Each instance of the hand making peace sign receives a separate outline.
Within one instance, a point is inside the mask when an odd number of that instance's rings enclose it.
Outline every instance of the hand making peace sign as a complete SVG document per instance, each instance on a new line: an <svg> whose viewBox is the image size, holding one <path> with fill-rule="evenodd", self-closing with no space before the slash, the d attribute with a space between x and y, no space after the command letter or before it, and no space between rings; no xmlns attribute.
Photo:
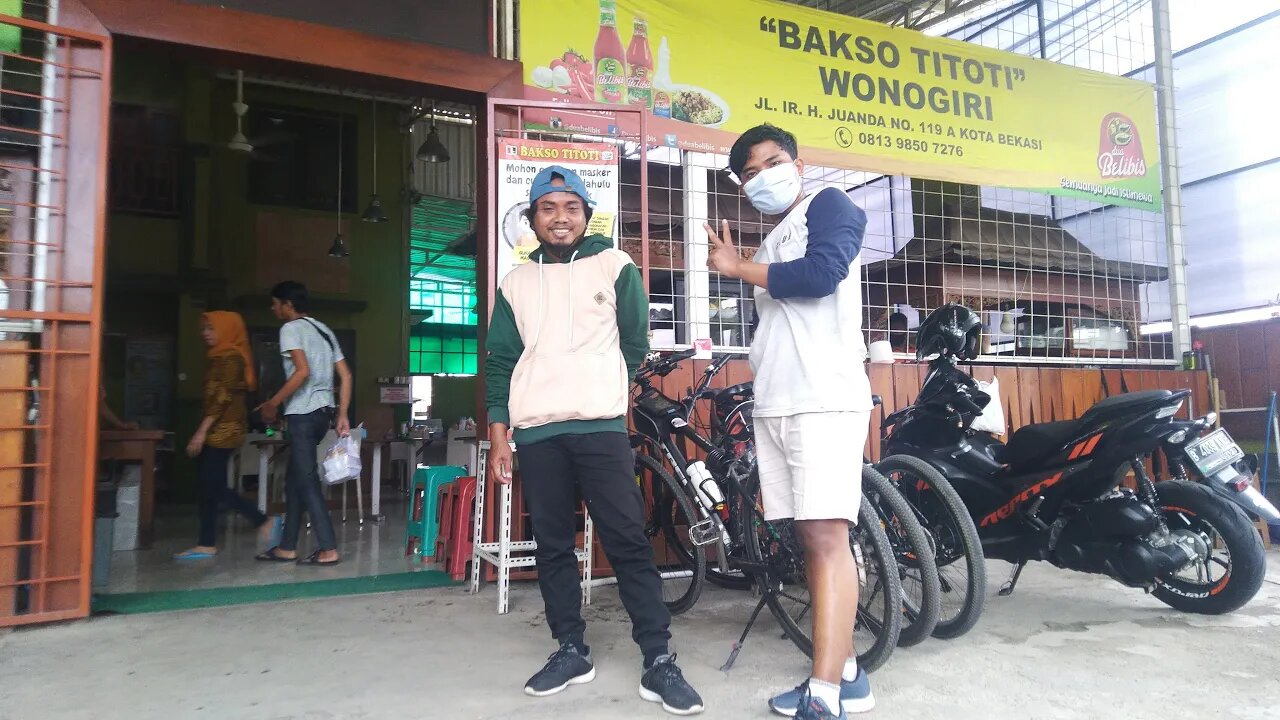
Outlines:
<svg viewBox="0 0 1280 720"><path fill-rule="evenodd" d="M710 223L704 223L704 228L707 233L710 248L708 258L708 268L731 278L738 278L738 271L743 261L737 247L732 238L728 220L722 220L719 235Z"/></svg>

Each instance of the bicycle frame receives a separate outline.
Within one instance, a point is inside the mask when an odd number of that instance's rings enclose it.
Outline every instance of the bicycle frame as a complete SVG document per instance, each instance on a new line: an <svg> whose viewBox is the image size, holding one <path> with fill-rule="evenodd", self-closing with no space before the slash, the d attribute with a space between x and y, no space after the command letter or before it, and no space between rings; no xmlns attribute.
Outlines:
<svg viewBox="0 0 1280 720"><path fill-rule="evenodd" d="M688 440L709 457L727 459L724 444L727 438L716 415L712 414L712 438L703 437L689 422L697 401L710 396L709 386L713 378L733 357L729 355L718 356L706 369L698 384L680 402L670 398L653 386L649 379L655 375L664 376L672 371L678 363L692 356L687 350L664 359L637 374L636 381L641 390L632 411L637 433L633 438L633 448L650 447L652 456L664 458L671 468L675 477L690 494L699 517L698 527L690 528L690 539L697 547L717 543L717 564L722 572L737 569L747 571L754 569L743 567L741 557L730 563L729 554L736 541L726 525L728 490L738 497L756 516L750 520L763 522L763 516L741 483L728 471L717 473L711 482L723 481L725 498L715 507L708 507L687 471L690 462L679 440Z"/></svg>

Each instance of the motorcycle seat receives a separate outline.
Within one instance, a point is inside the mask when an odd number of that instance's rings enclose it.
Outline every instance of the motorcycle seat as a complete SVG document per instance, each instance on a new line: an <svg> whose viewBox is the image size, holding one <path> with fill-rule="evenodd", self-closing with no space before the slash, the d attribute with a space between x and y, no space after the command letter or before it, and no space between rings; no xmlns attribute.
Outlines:
<svg viewBox="0 0 1280 720"><path fill-rule="evenodd" d="M1073 438L1079 435L1084 425L1082 419L1026 425L1014 431L999 458L1014 471L1032 468L1058 453Z"/></svg>
<svg viewBox="0 0 1280 720"><path fill-rule="evenodd" d="M1032 468L1062 451L1070 441L1086 433L1089 428L1111 419L1132 414L1149 406L1158 404L1172 396L1169 390L1152 390L1115 395L1104 399L1095 404L1078 419L1023 426L1013 433L999 459L1016 471Z"/></svg>
<svg viewBox="0 0 1280 720"><path fill-rule="evenodd" d="M1113 418L1133 413L1145 406L1159 403L1171 397L1173 393L1168 390L1152 390L1136 392L1125 393L1105 398L1089 408L1079 420L1088 425L1096 424Z"/></svg>

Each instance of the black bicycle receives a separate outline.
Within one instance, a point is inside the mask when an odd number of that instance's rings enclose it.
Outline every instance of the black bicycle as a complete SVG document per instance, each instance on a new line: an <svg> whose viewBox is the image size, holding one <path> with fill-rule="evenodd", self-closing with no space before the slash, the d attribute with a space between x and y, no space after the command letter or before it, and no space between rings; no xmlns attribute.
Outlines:
<svg viewBox="0 0 1280 720"><path fill-rule="evenodd" d="M713 363L699 388L681 403L665 395L652 384L653 377L664 377L694 354L690 351L649 361L635 377L640 390L631 410L637 433L632 442L640 451L637 462L680 507L679 494L694 502L696 517L685 527L664 520L664 511L656 515L668 552L682 563L681 570L696 584L699 559L706 560L707 546L717 545L717 563L725 569L724 580L735 571L757 588L762 597L724 668L729 669L761 610L767 605L787 635L805 654L812 654L812 640L803 625L812 605L807 588L804 555L791 520L766 521L760 508L758 480L752 447L733 431L735 426L749 426L749 411L740 402L737 418L730 410L714 440L700 434L689 422L693 402L708 396L717 407L726 407L742 396L742 386L713 391L706 389L710 377L728 358ZM882 666L896 646L903 621L902 588L894 551L874 508L864 499L857 525L850 525L850 545L859 566L860 594L854 638L859 663L869 671ZM706 454L707 460L689 462L683 446L687 441ZM649 454L657 452L682 476L679 482Z"/></svg>

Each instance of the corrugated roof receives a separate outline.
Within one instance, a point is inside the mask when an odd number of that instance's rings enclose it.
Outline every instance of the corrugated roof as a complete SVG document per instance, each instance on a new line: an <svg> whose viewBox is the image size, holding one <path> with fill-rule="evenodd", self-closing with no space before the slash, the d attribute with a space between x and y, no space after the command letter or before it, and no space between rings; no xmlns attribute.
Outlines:
<svg viewBox="0 0 1280 720"><path fill-rule="evenodd" d="M475 282L475 258L449 253L449 246L472 229L474 208L471 202L428 195L422 197L413 209L410 236L410 254L411 278Z"/></svg>
<svg viewBox="0 0 1280 720"><path fill-rule="evenodd" d="M985 6L1000 6L1000 0L782 0L789 3L892 25L897 25L921 30L948 19Z"/></svg>
<svg viewBox="0 0 1280 720"><path fill-rule="evenodd" d="M916 230L924 232L911 240L892 258L865 265L867 273L875 273L912 262L933 262L1052 272L1075 276L1105 279L1118 279L1143 283L1162 281L1168 279L1168 267L1108 259L1097 255L1054 220L1046 216L1011 212L976 206L972 203L947 203L941 216L918 217L924 224Z"/></svg>

